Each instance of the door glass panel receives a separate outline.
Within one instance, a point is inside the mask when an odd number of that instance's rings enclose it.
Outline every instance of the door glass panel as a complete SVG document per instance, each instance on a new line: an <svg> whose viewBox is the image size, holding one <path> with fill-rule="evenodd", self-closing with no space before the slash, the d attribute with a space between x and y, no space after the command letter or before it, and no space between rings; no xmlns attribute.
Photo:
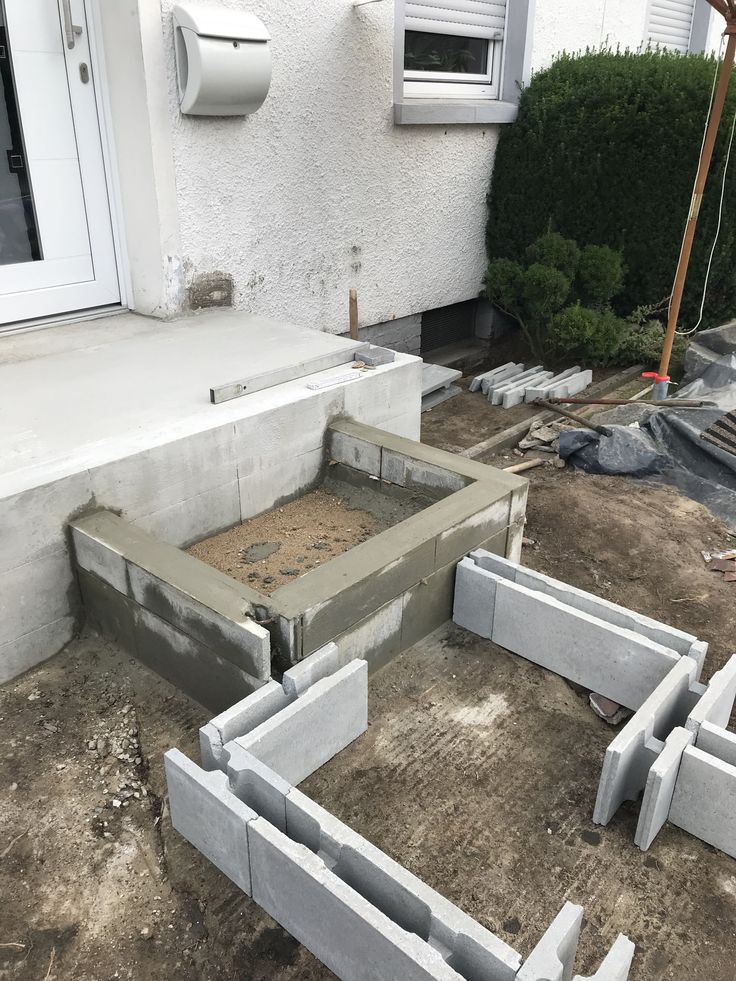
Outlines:
<svg viewBox="0 0 736 981"><path fill-rule="evenodd" d="M11 55L7 33L4 1L0 0L0 265L38 261L42 259L26 154L18 108L18 103L12 67Z"/></svg>

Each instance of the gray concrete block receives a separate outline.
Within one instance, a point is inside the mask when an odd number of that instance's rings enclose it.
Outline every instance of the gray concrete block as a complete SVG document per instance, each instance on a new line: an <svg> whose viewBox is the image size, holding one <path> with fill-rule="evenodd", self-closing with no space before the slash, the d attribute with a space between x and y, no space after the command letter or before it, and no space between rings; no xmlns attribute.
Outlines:
<svg viewBox="0 0 736 981"><path fill-rule="evenodd" d="M391 363L395 360L395 351L387 348L375 345L371 345L369 349L358 352L354 355L354 361L361 361L366 365L374 367L386 364Z"/></svg>
<svg viewBox="0 0 736 981"><path fill-rule="evenodd" d="M481 390L485 381L486 387L490 384L492 379L499 381L510 376L515 373L520 373L523 369L523 365L512 362L509 362L496 368L480 374L474 377L469 386L469 392L475 392Z"/></svg>
<svg viewBox="0 0 736 981"><path fill-rule="evenodd" d="M708 722L723 728L727 727L736 697L736 653L729 660L725 666L711 677L705 692L692 710L684 726L696 735L703 722Z"/></svg>
<svg viewBox="0 0 736 981"><path fill-rule="evenodd" d="M268 631L243 612L244 602L232 602L231 596L209 596L216 607L200 600L200 596L184 590L132 563L127 563L130 593L135 601L171 624L179 631L206 645L254 677L268 680L271 669L271 643Z"/></svg>
<svg viewBox="0 0 736 981"><path fill-rule="evenodd" d="M552 597L568 606L622 628L633 631L681 654L691 656L692 645L697 644L695 660L700 666L705 655L703 648L707 651L707 645L702 645L695 636L613 603L595 595L520 565L491 556L486 559L478 549L469 554L477 564L518 584Z"/></svg>
<svg viewBox="0 0 736 981"><path fill-rule="evenodd" d="M135 604L126 596L95 575L79 569L78 579L87 622L103 636L117 643L134 656L137 650L135 634L134 613Z"/></svg>
<svg viewBox="0 0 736 981"><path fill-rule="evenodd" d="M525 518L514 522L509 526L507 538L506 555L512 561L518 562L521 560L524 535L526 524Z"/></svg>
<svg viewBox="0 0 736 981"><path fill-rule="evenodd" d="M96 576L121 593L128 594L129 590L126 562L122 549L110 543L105 532L104 526L98 530L97 514L92 517L70 525L76 563L79 568Z"/></svg>
<svg viewBox="0 0 736 981"><path fill-rule="evenodd" d="M539 384L552 377L552 372L544 371L525 380L517 387L504 392L501 402L504 408L510 408L524 402L528 385L533 384Z"/></svg>
<svg viewBox="0 0 736 981"><path fill-rule="evenodd" d="M290 697L295 698L304 693L312 684L329 676L345 663L340 661L340 652L335 643L330 642L306 657L295 666L284 672L282 683L284 693Z"/></svg>
<svg viewBox="0 0 736 981"><path fill-rule="evenodd" d="M279 830L286 833L286 798L293 789L291 785L258 759L234 743L228 745L227 773L230 790L245 804Z"/></svg>
<svg viewBox="0 0 736 981"><path fill-rule="evenodd" d="M209 710L215 712L221 711L235 699L241 698L263 686L263 681L247 674L228 661L187 635L179 632L167 622L157 617L149 611L136 606L133 611L136 648L133 652L143 663Z"/></svg>
<svg viewBox="0 0 736 981"><path fill-rule="evenodd" d="M451 368L441 365L424 362L422 369L422 397L434 392L441 388L446 388L453 383L457 381L463 376L460 370Z"/></svg>
<svg viewBox="0 0 736 981"><path fill-rule="evenodd" d="M227 775L219 771L209 773L201 769L175 748L164 756L170 814L173 827L247 895L251 895L251 879L247 832L248 823L256 819L257 814L235 796L229 788Z"/></svg>
<svg viewBox="0 0 736 981"><path fill-rule="evenodd" d="M574 963L583 916L583 908L567 901L523 965L517 975L517 981L571 981Z"/></svg>
<svg viewBox="0 0 736 981"><path fill-rule="evenodd" d="M336 875L321 858L280 832L264 819L260 818L248 824L248 831L254 900L285 929L340 978L346 981L376 981L380 978L395 978L404 981L460 981L460 976L446 964L441 955L421 938L404 930Z"/></svg>
<svg viewBox="0 0 736 981"><path fill-rule="evenodd" d="M732 857L736 856L736 768L691 746L684 751L670 810L669 822L719 849Z"/></svg>
<svg viewBox="0 0 736 981"><path fill-rule="evenodd" d="M576 974L572 981L627 981L635 951L635 944L623 935L619 935L599 968L594 975L584 978Z"/></svg>
<svg viewBox="0 0 736 981"><path fill-rule="evenodd" d="M243 736L236 738L235 742L294 785L298 784L367 730L367 665L365 661L354 661L327 678L315 683L299 698Z"/></svg>
<svg viewBox="0 0 736 981"><path fill-rule="evenodd" d="M709 722L703 722L698 731L695 744L696 748L707 754L711 755L732 766L736 767L736 734L724 728L716 726Z"/></svg>
<svg viewBox="0 0 736 981"><path fill-rule="evenodd" d="M636 710L654 690L679 659L676 653L631 631L620 628L563 604L555 599L497 577L494 619L492 638L493 642L593 691L598 692L626 707Z"/></svg>
<svg viewBox="0 0 736 981"><path fill-rule="evenodd" d="M542 365L537 365L527 369L506 379L495 381L488 385L485 393L489 402L496 404L500 404L502 394L509 389L518 387L522 382L544 370ZM498 394L498 399L494 403L493 399Z"/></svg>
<svg viewBox="0 0 736 981"><path fill-rule="evenodd" d="M369 440L332 429L327 429L327 451L329 458L365 473L375 476L381 476L381 445Z"/></svg>
<svg viewBox="0 0 736 981"><path fill-rule="evenodd" d="M200 729L200 748L203 764L206 769L217 767L224 769L223 746L232 740L251 731L286 707L297 696L288 694L277 681L270 680L261 688L237 702L215 717L206 725Z"/></svg>
<svg viewBox="0 0 736 981"><path fill-rule="evenodd" d="M707 642L697 640L692 643L690 648L687 652L688 656L695 660L698 665L698 677L700 677L708 650L709 646ZM675 649L679 649L672 643L668 644Z"/></svg>
<svg viewBox="0 0 736 981"><path fill-rule="evenodd" d="M405 650L432 632L452 617L456 563L452 561L421 581L405 593L401 628L400 649Z"/></svg>
<svg viewBox="0 0 736 981"><path fill-rule="evenodd" d="M372 673L391 661L402 650L401 639L403 612L406 594L402 593L347 629L335 638L342 663L346 664L356 659L367 660L369 673Z"/></svg>
<svg viewBox="0 0 736 981"><path fill-rule="evenodd" d="M580 372L580 366L575 366L571 368L554 375L538 386L528 387L525 396L525 402L531 402L538 398L545 398L556 385L563 381Z"/></svg>
<svg viewBox="0 0 736 981"><path fill-rule="evenodd" d="M453 612L453 621L460 626L490 640L492 635L498 577L475 565L471 558L465 558L458 563L456 573Z"/></svg>
<svg viewBox="0 0 736 981"><path fill-rule="evenodd" d="M468 508L469 513L465 517L460 516L447 528L439 533L436 540L435 568L440 568L452 561L457 561L484 540L489 539L508 527L511 502L510 495L489 503L483 503L477 510L473 507ZM477 491L476 497L488 501L482 484L477 484L469 491ZM472 504L470 497L467 503Z"/></svg>
<svg viewBox="0 0 736 981"><path fill-rule="evenodd" d="M694 734L681 727L674 729L666 739L664 748L652 766L648 775L635 835L635 844L645 852L649 848L668 818L683 753L694 740Z"/></svg>
<svg viewBox="0 0 736 981"><path fill-rule="evenodd" d="M607 824L625 800L636 800L646 785L650 769L664 747L664 740L675 727L684 723L694 697L689 690L697 675L697 665L690 658L682 657L609 745L605 755L593 818L596 824Z"/></svg>
<svg viewBox="0 0 736 981"><path fill-rule="evenodd" d="M296 789L286 799L287 833L292 840L307 847L312 854L330 855L333 873L389 918L392 924L426 942L430 947L444 952L446 961L464 978L512 979L520 964L519 954L412 874ZM375 976L383 978L387 975L380 972Z"/></svg>
<svg viewBox="0 0 736 981"><path fill-rule="evenodd" d="M381 464L381 476L383 480L409 488L417 488L443 492L449 494L460 490L473 481L467 477L452 470L433 465L410 457L403 453L384 448Z"/></svg>
<svg viewBox="0 0 736 981"><path fill-rule="evenodd" d="M557 384L548 391L548 396L557 397L572 397L581 392L592 383L592 370L586 370L572 376Z"/></svg>

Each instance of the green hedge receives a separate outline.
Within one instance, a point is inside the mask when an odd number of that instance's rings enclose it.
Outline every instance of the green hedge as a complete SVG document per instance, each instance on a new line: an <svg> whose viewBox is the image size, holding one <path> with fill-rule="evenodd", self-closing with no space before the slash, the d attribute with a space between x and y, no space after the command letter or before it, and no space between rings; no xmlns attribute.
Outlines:
<svg viewBox="0 0 736 981"><path fill-rule="evenodd" d="M592 52L577 56L563 56L547 70L535 76L521 96L518 120L501 130L488 202L487 248L490 258L506 257L521 261L529 244L551 229L582 244L604 245L622 251L626 269L625 285L613 304L620 314L663 300L670 292L688 209L715 68L713 58L664 53ZM708 257L715 230L728 133L736 106L736 84L732 84L700 217L680 322L689 327L696 323ZM708 291L704 326L712 326L736 315L736 145L727 177L723 222Z"/></svg>

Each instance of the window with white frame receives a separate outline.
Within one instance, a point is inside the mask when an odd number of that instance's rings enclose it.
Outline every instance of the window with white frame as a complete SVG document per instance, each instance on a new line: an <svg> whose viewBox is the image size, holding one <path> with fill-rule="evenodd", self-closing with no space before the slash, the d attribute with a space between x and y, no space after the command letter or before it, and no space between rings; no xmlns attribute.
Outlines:
<svg viewBox="0 0 736 981"><path fill-rule="evenodd" d="M467 98L499 99L507 5L506 0L406 0L404 31L404 95L413 98Z"/></svg>
<svg viewBox="0 0 736 981"><path fill-rule="evenodd" d="M690 50L691 35L692 31L695 0L650 0L648 15L646 42L653 47L661 47L685 53Z"/></svg>

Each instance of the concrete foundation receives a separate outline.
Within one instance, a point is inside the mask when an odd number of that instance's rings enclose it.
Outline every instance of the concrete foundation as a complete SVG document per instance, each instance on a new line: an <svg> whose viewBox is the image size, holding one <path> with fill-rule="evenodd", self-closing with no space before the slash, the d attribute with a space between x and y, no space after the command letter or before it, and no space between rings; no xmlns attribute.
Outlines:
<svg viewBox="0 0 736 981"><path fill-rule="evenodd" d="M3 598L0 626L0 684L54 653L71 639L80 622L81 605L65 528L73 518L105 508L169 544L182 548L303 492L318 480L324 460L324 431L331 420L343 414L413 440L419 436L422 361L404 353L345 384L311 392L302 377L216 406L209 403L209 387L229 379L283 370L313 356L343 351L349 362L356 342L239 313L217 312L170 324L130 315L4 338L0 385L9 403L26 406L23 412L6 414L0 422L0 523L3 545L0 561L0 594Z"/></svg>
<svg viewBox="0 0 736 981"><path fill-rule="evenodd" d="M207 707L217 711L233 701L229 674L209 671L216 657L230 661L244 676L236 690L245 695L268 682L273 662L287 668L334 641L344 662L365 657L375 669L451 617L456 562L477 545L502 553L517 550L526 504L527 480L352 421L336 419L326 430L321 468L328 459L341 469L341 476L355 484L373 480L372 488L390 494L394 485L419 491L434 504L267 595L236 581L172 545L164 543L108 511L72 521L72 537L87 609L92 620L157 670L161 661L167 678L177 684L175 665L185 649L191 669L186 692L202 702L201 691L208 690ZM158 634L159 649L141 644L136 632L141 622ZM287 671L287 684L305 685Z"/></svg>
<svg viewBox="0 0 736 981"><path fill-rule="evenodd" d="M458 564L453 618L456 623L501 646L636 711L606 750L593 817L595 823L608 824L624 800L635 800L644 792L634 842L647 851L667 820L736 857L736 734L726 731L736 697L736 655L704 685L698 681L707 646L692 635L644 617L522 567L513 561L478 550ZM619 957L599 977L617 977Z"/></svg>
<svg viewBox="0 0 736 981"><path fill-rule="evenodd" d="M296 789L284 776L304 752L303 743L321 744L334 707L331 701L349 676L365 680L365 662L356 662L329 675L325 672L340 658L333 644L294 670L302 691L295 697L273 682L202 728L204 766L215 764L216 770L202 770L176 749L166 753L166 769L173 826L341 979L390 978L454 981L502 981L571 978L583 910L568 903L523 967L520 954ZM626 981L634 945L620 935L596 976L602 981ZM299 703L321 705L321 721L299 710ZM268 747L257 735L266 727L273 744ZM312 673L320 678L309 687L305 683ZM244 726L249 735L235 734ZM264 758L271 753L274 766Z"/></svg>

